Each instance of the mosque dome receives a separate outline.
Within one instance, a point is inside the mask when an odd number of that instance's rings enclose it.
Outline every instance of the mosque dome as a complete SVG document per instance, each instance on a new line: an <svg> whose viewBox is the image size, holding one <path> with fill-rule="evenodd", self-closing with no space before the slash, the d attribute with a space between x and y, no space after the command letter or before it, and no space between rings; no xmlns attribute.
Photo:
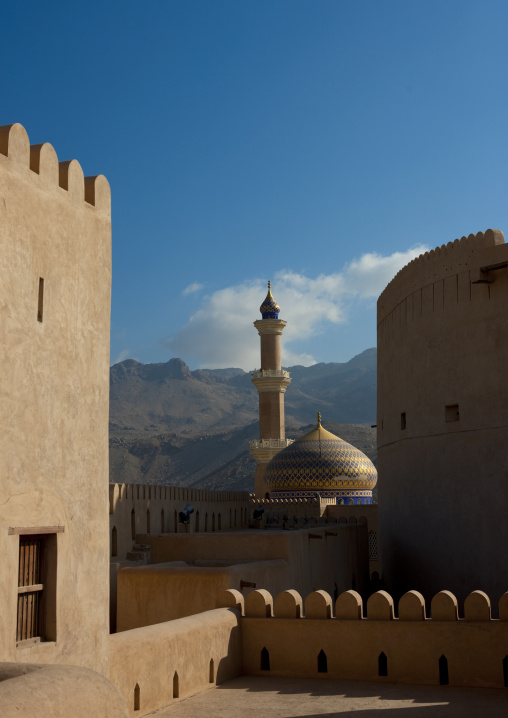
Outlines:
<svg viewBox="0 0 508 718"><path fill-rule="evenodd" d="M297 498L314 498L318 492L322 498L334 498L340 503L368 504L372 502L372 491L377 481L377 471L370 459L361 451L323 428L319 413L316 427L281 451L269 462L265 472L264 479L270 491L270 498L280 499Z"/></svg>
<svg viewBox="0 0 508 718"><path fill-rule="evenodd" d="M268 292L265 299L260 307L260 311L262 315L262 319L277 319L280 311L280 307L275 300L272 295L271 290L271 284L268 280Z"/></svg>

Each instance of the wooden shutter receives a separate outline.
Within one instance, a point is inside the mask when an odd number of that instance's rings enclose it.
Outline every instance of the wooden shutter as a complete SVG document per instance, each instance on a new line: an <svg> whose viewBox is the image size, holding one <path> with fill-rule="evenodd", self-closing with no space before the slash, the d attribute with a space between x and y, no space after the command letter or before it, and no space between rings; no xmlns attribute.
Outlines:
<svg viewBox="0 0 508 718"><path fill-rule="evenodd" d="M40 637L42 628L41 624L43 587L42 581L42 570L43 538L35 536L20 536L19 556L18 592L17 633L17 642Z"/></svg>

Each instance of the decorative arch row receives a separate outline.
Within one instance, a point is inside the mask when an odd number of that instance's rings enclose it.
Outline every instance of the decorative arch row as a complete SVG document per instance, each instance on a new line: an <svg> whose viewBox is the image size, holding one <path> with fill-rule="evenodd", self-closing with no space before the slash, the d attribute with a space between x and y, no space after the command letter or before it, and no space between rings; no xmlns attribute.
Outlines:
<svg viewBox="0 0 508 718"><path fill-rule="evenodd" d="M418 591L409 591L400 598L398 605L398 618L395 617L395 608L393 598L385 591L381 590L371 595L367 601L365 617L362 597L355 590L349 590L339 595L335 602L325 590L315 591L308 595L304 601L299 593L293 589L284 591L275 598L265 589L254 590L245 597L237 589L227 589L218 598L217 607L236 607L245 617L270 618L298 618L353 620L361 620L365 618L377 621L427 621L425 598ZM489 597L483 591L473 591L464 601L464 617L466 622L491 622L491 606ZM433 621L459 621L458 601L452 592L444 590L432 597L430 614ZM508 591L499 600L499 617L501 621L508 621Z"/></svg>

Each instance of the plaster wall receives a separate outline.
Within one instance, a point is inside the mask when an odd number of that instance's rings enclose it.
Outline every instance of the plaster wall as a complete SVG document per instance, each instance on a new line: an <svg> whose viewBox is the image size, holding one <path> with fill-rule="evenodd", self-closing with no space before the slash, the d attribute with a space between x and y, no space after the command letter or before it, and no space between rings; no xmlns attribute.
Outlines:
<svg viewBox="0 0 508 718"><path fill-rule="evenodd" d="M247 526L250 507L250 497L247 492L211 491L178 487L134 484L109 484L109 503L111 550L112 559L125 560L132 549L137 535L149 533L153 535L176 534L181 526L178 520L178 513L189 503L194 507L189 530L193 532L209 532L234 530ZM114 547L113 534L116 528L116 544Z"/></svg>
<svg viewBox="0 0 508 718"><path fill-rule="evenodd" d="M279 560L248 562L235 565L216 567L210 566L188 567L184 565L164 564L124 568L118 573L117 594L117 631L123 631L185 617L214 609L217 603L217 596L227 589L231 588L242 590L240 582L253 583L254 587L245 587L242 592L245 595L256 587L265 587L275 592L283 591L290 583L288 576L289 570L287 561Z"/></svg>
<svg viewBox="0 0 508 718"><path fill-rule="evenodd" d="M175 672L178 677L178 698L181 699L239 675L241 670L241 659L239 615L236 610L229 608L219 608L205 613L169 622L123 632L110 636L110 679L117 687L133 715L144 715L159 708L174 702L173 691ZM134 710L134 699L136 684L139 689L140 712ZM210 661L213 661L213 677L210 668Z"/></svg>
<svg viewBox="0 0 508 718"><path fill-rule="evenodd" d="M260 438L281 439L285 439L284 393L277 391L271 392L259 392L259 416Z"/></svg>
<svg viewBox="0 0 508 718"><path fill-rule="evenodd" d="M383 591L373 595L367 605L367 617L363 618L363 606L359 595L351 591L340 596L335 607L329 595L319 592L306 597L304 613L313 609L313 617L296 617L295 606L303 601L298 594L291 596L293 603L293 618L277 617L277 602L267 593L249 606L249 600L245 604L245 616L241 620L243 673L249 675L269 675L300 678L313 678L438 685L440 681L439 661L443 656L447 663L449 685L462 686L504 687L503 663L507 657L508 621L491 620L488 597L482 608L488 609L485 616L465 607L466 618L460 620L454 617L425 619L425 603L414 592L410 598L414 610L397 619L393 615L394 606L391 597ZM318 655L323 650L326 656L326 671L318 671ZM262 668L261 653L265 648L269 655L269 670ZM380 675L380 654L386 657L386 675ZM285 608L287 612L289 604L286 597Z"/></svg>
<svg viewBox="0 0 508 718"><path fill-rule="evenodd" d="M281 330L280 333L261 333L260 337L261 357L261 369L276 370L281 370Z"/></svg>
<svg viewBox="0 0 508 718"><path fill-rule="evenodd" d="M507 572L508 507L506 447L508 443L508 317L506 310L508 298L508 247L501 232L489 230L454 242L421 256L402 270L387 287L378 300L378 422L379 521L385 580L397 596L411 586L429 596L446 584L462 600L472 589L481 588L495 599L504 592ZM481 270L495 264L499 268L488 271Z"/></svg>
<svg viewBox="0 0 508 718"><path fill-rule="evenodd" d="M0 423L3 427L0 450L1 501L0 508L0 553L2 557L0 589L0 661L80 664L106 673L108 661L108 535L107 512L108 454L109 339L111 264L110 192L105 177L84 177L78 161L61 162L50 144L31 145L21 124L0 128L0 284L2 288L0 333L1 383ZM19 534L40 528L59 527L53 539L57 545L51 570L56 576L56 613L52 641L16 648ZM40 278L44 279L42 307L39 301Z"/></svg>
<svg viewBox="0 0 508 718"><path fill-rule="evenodd" d="M367 524L338 524L331 527L319 527L294 531L266 530L206 535L198 534L181 534L169 536L140 536L141 540L151 546L151 560L155 564L178 560L191 564L201 560L228 560L232 564L248 562L265 562L281 559L288 564L287 574L277 578L278 590L282 590L280 580L287 581L283 588L295 588L303 593L322 588L332 593L349 589L353 584L362 593L367 592L369 576ZM274 577L265 574L266 585L257 587L269 588ZM239 573L246 571L246 566L242 565Z"/></svg>

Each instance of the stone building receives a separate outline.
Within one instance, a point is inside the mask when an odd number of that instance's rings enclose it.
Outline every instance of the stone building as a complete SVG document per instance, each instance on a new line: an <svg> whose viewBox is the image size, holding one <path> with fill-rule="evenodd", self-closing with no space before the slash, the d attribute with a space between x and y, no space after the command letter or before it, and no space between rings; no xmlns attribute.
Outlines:
<svg viewBox="0 0 508 718"><path fill-rule="evenodd" d="M506 590L508 571L508 522L508 454L508 319L506 309L508 298L508 249L501 231L488 230L439 247L415 259L398 273L378 299L378 426L379 514L386 582L397 595L416 586L429 598L446 585L461 599L477 587L498 598Z"/></svg>

